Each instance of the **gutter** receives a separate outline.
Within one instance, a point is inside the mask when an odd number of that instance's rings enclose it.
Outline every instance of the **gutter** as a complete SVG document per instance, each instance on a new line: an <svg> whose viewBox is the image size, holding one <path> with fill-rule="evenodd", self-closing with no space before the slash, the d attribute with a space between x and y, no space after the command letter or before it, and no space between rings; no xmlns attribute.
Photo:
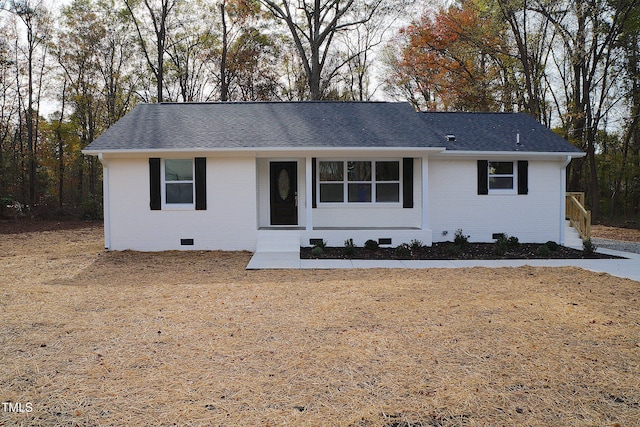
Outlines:
<svg viewBox="0 0 640 427"><path fill-rule="evenodd" d="M560 158L564 161L570 162L572 158L580 158L586 156L586 153L582 152L541 152L520 150L516 151L488 151L456 150L446 150L434 155L434 157L467 158L476 158L480 157L485 158L508 158L512 159L519 156L536 157L546 159L555 157Z"/></svg>

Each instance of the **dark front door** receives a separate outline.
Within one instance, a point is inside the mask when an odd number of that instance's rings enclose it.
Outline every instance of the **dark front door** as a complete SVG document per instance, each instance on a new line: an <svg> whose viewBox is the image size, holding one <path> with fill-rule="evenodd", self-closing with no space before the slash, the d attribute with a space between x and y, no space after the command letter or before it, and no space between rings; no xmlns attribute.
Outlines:
<svg viewBox="0 0 640 427"><path fill-rule="evenodd" d="M272 162L270 165L270 191L271 195L270 199L271 225L298 225L297 194L297 162Z"/></svg>

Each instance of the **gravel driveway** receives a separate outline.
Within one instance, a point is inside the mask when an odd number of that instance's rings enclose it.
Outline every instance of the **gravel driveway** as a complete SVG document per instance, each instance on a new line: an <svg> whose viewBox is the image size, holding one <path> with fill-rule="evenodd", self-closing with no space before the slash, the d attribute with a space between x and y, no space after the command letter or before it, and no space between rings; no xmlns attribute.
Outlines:
<svg viewBox="0 0 640 427"><path fill-rule="evenodd" d="M640 253L640 243L636 242L623 241L607 239L597 238L592 238L592 243L600 248L604 248L626 252Z"/></svg>

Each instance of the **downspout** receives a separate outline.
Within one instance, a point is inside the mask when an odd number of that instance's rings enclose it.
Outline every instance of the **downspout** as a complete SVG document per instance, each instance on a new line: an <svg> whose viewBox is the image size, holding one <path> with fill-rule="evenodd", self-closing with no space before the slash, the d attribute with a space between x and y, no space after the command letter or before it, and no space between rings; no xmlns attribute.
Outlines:
<svg viewBox="0 0 640 427"><path fill-rule="evenodd" d="M109 251L111 246L110 237L110 207L109 184L109 169L107 161L104 158L103 153L99 153L98 158L103 166L103 213L105 244L105 250Z"/></svg>
<svg viewBox="0 0 640 427"><path fill-rule="evenodd" d="M560 175L561 188L560 197L560 240L559 244L564 246L565 242L565 232L566 210L566 168L573 158L568 154L561 164Z"/></svg>

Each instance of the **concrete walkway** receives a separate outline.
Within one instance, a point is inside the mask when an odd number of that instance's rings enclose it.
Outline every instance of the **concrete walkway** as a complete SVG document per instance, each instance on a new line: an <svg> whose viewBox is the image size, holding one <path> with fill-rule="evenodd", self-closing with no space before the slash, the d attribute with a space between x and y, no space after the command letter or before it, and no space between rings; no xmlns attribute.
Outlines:
<svg viewBox="0 0 640 427"><path fill-rule="evenodd" d="M315 260L307 259L301 260L298 253L263 252L253 257L246 269L323 269L384 268L417 269L485 267L492 268L528 266L541 267L558 267L573 266L596 272L603 272L614 276L631 279L640 282L640 254L603 249L598 249L598 252L622 257L626 259L582 259L540 260L536 259L528 260L381 260Z"/></svg>

